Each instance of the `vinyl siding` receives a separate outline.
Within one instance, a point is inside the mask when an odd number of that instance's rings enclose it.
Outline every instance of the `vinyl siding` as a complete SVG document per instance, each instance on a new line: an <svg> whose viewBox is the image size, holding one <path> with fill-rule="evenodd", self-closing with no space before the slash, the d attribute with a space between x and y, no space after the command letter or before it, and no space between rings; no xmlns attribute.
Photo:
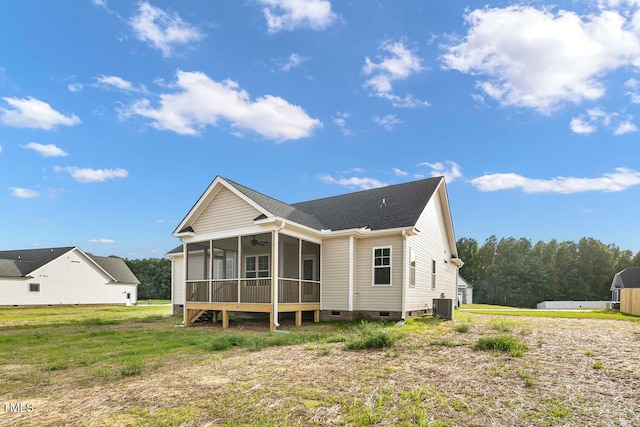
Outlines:
<svg viewBox="0 0 640 427"><path fill-rule="evenodd" d="M179 255L173 257L172 286L172 304L184 304L185 291L184 286L184 273L183 256Z"/></svg>
<svg viewBox="0 0 640 427"><path fill-rule="evenodd" d="M349 237L328 239L323 242L322 247L321 261L322 265L322 277L321 298L322 310L348 310L349 269Z"/></svg>
<svg viewBox="0 0 640 427"><path fill-rule="evenodd" d="M208 266L205 266L205 262L204 251L200 251L196 252L190 252L188 255L188 273L187 280L202 280L207 279L208 271Z"/></svg>
<svg viewBox="0 0 640 427"><path fill-rule="evenodd" d="M111 284L112 279L85 256L76 250L71 250L31 273L32 278L0 278L0 305L32 305L85 304L126 304L126 293L131 294L131 303L137 303L137 289L136 285ZM29 292L29 283L36 283L40 285L40 292Z"/></svg>
<svg viewBox="0 0 640 427"><path fill-rule="evenodd" d="M438 192L428 203L417 222L416 227L420 232L415 236L407 237L407 248L413 248L416 252L416 288L408 287L407 298L407 310L420 310L432 308L432 300L440 297L443 292L446 298L456 300L457 296L456 283L457 270L455 265L450 262L451 248L448 242L445 226L443 207ZM436 261L436 288L432 290L431 282L432 268L432 260ZM409 272L409 258L407 253L405 261L407 265L407 272Z"/></svg>
<svg viewBox="0 0 640 427"><path fill-rule="evenodd" d="M355 288L357 296L354 300L354 311L401 311L402 281L403 243L401 235L394 236L360 239L358 241L358 255L356 259L357 280ZM391 247L391 286L373 286L373 247Z"/></svg>
<svg viewBox="0 0 640 427"><path fill-rule="evenodd" d="M237 228L244 228L253 226L253 220L261 214L259 211L226 188L222 188L197 219L194 221L192 226L195 232L199 234L224 231Z"/></svg>

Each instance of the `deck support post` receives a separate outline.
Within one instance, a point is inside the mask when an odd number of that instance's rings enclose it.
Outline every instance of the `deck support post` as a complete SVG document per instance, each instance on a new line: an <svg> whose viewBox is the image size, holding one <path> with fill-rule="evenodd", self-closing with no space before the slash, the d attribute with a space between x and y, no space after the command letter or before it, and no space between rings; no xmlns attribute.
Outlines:
<svg viewBox="0 0 640 427"><path fill-rule="evenodd" d="M219 312L214 310L213 313L212 320L214 324L218 322L218 316Z"/></svg>
<svg viewBox="0 0 640 427"><path fill-rule="evenodd" d="M191 310L185 308L184 311L184 327L188 327L190 326Z"/></svg>
<svg viewBox="0 0 640 427"><path fill-rule="evenodd" d="M320 322L320 310L315 310L314 313L314 323L316 323Z"/></svg>
<svg viewBox="0 0 640 427"><path fill-rule="evenodd" d="M274 331L276 328L274 321L275 317L274 316L274 312L272 309L270 312L270 331Z"/></svg>
<svg viewBox="0 0 640 427"><path fill-rule="evenodd" d="M228 329L229 325L229 317L228 312L227 310L223 310L222 313L222 328L224 329Z"/></svg>
<svg viewBox="0 0 640 427"><path fill-rule="evenodd" d="M300 327L302 324L302 311L296 311L295 314L295 325L296 327Z"/></svg>

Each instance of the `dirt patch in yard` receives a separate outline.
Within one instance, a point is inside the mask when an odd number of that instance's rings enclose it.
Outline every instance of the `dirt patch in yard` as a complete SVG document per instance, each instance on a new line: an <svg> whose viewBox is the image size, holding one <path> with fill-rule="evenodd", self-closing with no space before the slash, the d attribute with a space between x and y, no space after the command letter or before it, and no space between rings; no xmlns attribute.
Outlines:
<svg viewBox="0 0 640 427"><path fill-rule="evenodd" d="M462 333L454 331L455 321L415 329L402 337L393 349L346 351L343 343L272 347L254 352L238 349L221 352L184 354L165 360L162 367L129 378L81 384L65 371L40 387L40 396L32 413L0 413L0 424L13 425L239 425L356 425L529 426L565 425L572 426L640 426L640 325L634 322L582 319L514 318L484 315L468 315L469 332ZM473 345L480 337L510 335L527 344L528 350L523 357L473 350Z"/></svg>

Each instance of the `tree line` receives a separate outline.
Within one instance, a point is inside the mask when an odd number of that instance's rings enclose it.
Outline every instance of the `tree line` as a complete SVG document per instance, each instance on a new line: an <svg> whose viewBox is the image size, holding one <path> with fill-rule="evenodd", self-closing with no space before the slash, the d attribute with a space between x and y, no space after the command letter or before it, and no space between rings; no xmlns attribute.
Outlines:
<svg viewBox="0 0 640 427"><path fill-rule="evenodd" d="M459 273L473 286L473 302L521 307L535 307L538 302L549 300L609 300L611 296L610 287L615 273L632 266L640 267L640 251L634 255L631 250L620 248L613 244L607 245L596 239L584 237L577 242L552 240L548 242L539 241L533 245L530 239L522 238L518 239L511 237L498 239L492 235L481 246L474 238L462 238L457 241L458 255L465 262Z"/></svg>
<svg viewBox="0 0 640 427"><path fill-rule="evenodd" d="M171 299L171 261L166 258L157 258L131 259L123 258L125 262L140 282L137 289L138 300L151 299Z"/></svg>

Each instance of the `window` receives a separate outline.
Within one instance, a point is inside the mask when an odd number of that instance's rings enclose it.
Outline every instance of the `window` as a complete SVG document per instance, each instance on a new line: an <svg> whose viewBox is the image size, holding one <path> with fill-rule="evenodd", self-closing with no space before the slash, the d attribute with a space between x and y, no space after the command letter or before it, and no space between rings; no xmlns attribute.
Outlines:
<svg viewBox="0 0 640 427"><path fill-rule="evenodd" d="M257 278L270 277L270 270L269 255L257 255L253 256L245 256L245 278Z"/></svg>
<svg viewBox="0 0 640 427"><path fill-rule="evenodd" d="M434 260L432 260L432 281L431 285L432 289L435 289L436 287L436 261Z"/></svg>
<svg viewBox="0 0 640 427"><path fill-rule="evenodd" d="M373 285L390 286L391 284L391 247L386 247L384 248L373 248L373 256L374 260L373 265Z"/></svg>
<svg viewBox="0 0 640 427"><path fill-rule="evenodd" d="M409 284L410 287L415 287L416 285L416 253L414 249L413 248L409 248L410 258L410 265L409 269L410 269L409 275L410 279Z"/></svg>
<svg viewBox="0 0 640 427"><path fill-rule="evenodd" d="M29 283L29 292L40 292L40 284L38 283Z"/></svg>

